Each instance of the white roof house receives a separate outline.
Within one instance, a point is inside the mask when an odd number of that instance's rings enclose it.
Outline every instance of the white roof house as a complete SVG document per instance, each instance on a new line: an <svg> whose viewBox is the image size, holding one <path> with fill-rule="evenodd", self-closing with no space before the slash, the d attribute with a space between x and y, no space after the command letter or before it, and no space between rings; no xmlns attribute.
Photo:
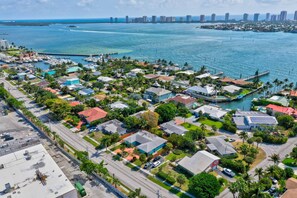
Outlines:
<svg viewBox="0 0 297 198"><path fill-rule="evenodd" d="M227 136L222 135L220 136L208 137L206 138L207 144L207 148L212 151L215 152L221 156L230 155L236 154L236 152L233 146L233 145L228 142L225 141L226 137Z"/></svg>
<svg viewBox="0 0 297 198"><path fill-rule="evenodd" d="M107 83L113 81L114 79L109 77L101 76L97 78L97 80L102 82Z"/></svg>
<svg viewBox="0 0 297 198"><path fill-rule="evenodd" d="M71 198L78 198L76 190L73 186L69 180L51 157L44 147L40 144L35 146L6 155L0 157L0 173L1 177L0 182L0 186L1 190L5 190L0 193L0 197L6 198L9 197L20 198L35 197L54 198L58 197Z"/></svg>
<svg viewBox="0 0 297 198"><path fill-rule="evenodd" d="M206 151L198 151L196 154L191 157L191 158L187 156L182 159L178 164L180 166L192 174L195 175L208 170L215 169L219 163L219 160L220 158Z"/></svg>
<svg viewBox="0 0 297 198"><path fill-rule="evenodd" d="M195 96L196 94L201 95L208 96L212 96L216 94L216 92L213 86L207 85L203 87L201 86L194 86L187 89L187 90L185 91L191 95Z"/></svg>
<svg viewBox="0 0 297 198"><path fill-rule="evenodd" d="M203 115L206 115L213 119L218 120L220 120L229 112L218 107L209 105L205 105L203 106L202 106L194 110L195 115L198 116L200 111L201 111Z"/></svg>
<svg viewBox="0 0 297 198"><path fill-rule="evenodd" d="M114 109L123 109L128 108L130 107L126 104L120 101L116 101L118 102L115 102L111 104L110 105L111 108Z"/></svg>
<svg viewBox="0 0 297 198"><path fill-rule="evenodd" d="M227 85L229 86L225 86L224 85L223 90L232 94L237 92L241 90L243 88L233 85Z"/></svg>

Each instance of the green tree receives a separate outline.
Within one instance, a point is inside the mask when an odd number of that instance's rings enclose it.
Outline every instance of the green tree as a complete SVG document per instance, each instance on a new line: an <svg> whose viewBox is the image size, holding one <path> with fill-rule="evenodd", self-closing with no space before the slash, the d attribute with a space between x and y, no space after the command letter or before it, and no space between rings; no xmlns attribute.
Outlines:
<svg viewBox="0 0 297 198"><path fill-rule="evenodd" d="M186 177L182 174L180 174L179 176L178 174L177 181L180 185L180 188L186 181Z"/></svg>
<svg viewBox="0 0 297 198"><path fill-rule="evenodd" d="M277 122L278 120L279 125L285 127L287 129L291 128L293 127L295 122L294 123L295 119L291 116L287 115L281 115L277 117Z"/></svg>
<svg viewBox="0 0 297 198"><path fill-rule="evenodd" d="M94 172L96 168L96 165L90 160L85 160L80 166L80 170L86 172L88 174L90 174Z"/></svg>
<svg viewBox="0 0 297 198"><path fill-rule="evenodd" d="M204 198L213 198L219 194L220 186L221 188L220 184L215 176L212 175L207 173L201 173L199 174L194 176L190 179L189 184L189 190L194 196Z"/></svg>
<svg viewBox="0 0 297 198"><path fill-rule="evenodd" d="M230 183L228 187L229 191L232 193L233 197L234 198L236 198L235 195L238 191L238 184L235 182L231 183Z"/></svg>
<svg viewBox="0 0 297 198"><path fill-rule="evenodd" d="M258 180L260 180L262 177L264 173L264 171L262 167L258 168L256 168L255 171L255 176L258 176Z"/></svg>
<svg viewBox="0 0 297 198"><path fill-rule="evenodd" d="M159 123L162 123L167 122L173 119L176 115L177 111L177 107L172 103L165 103L167 104L162 104L157 107L155 111L156 112L159 114Z"/></svg>
<svg viewBox="0 0 297 198"><path fill-rule="evenodd" d="M239 136L242 140L244 144L245 140L249 139L248 138L248 136L247 132L242 131L243 132L240 132Z"/></svg>
<svg viewBox="0 0 297 198"><path fill-rule="evenodd" d="M275 165L279 163L280 161L280 156L277 154L272 154L272 155L268 157L270 157L270 161L272 161Z"/></svg>
<svg viewBox="0 0 297 198"><path fill-rule="evenodd" d="M145 154L141 154L139 157L139 159L143 164L146 160L146 155Z"/></svg>
<svg viewBox="0 0 297 198"><path fill-rule="evenodd" d="M152 128L154 128L158 126L159 114L155 112L149 111L145 112L140 116L146 121L148 127L151 129Z"/></svg>

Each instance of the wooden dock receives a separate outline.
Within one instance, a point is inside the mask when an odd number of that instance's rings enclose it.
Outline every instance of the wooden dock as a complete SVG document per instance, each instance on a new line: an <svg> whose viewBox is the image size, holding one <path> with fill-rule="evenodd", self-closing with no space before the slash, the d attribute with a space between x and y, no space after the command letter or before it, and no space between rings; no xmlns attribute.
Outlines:
<svg viewBox="0 0 297 198"><path fill-rule="evenodd" d="M268 71L265 71L261 73L260 73L257 75L253 75L246 78L242 78L241 80L248 81L254 79L258 77L258 78L264 76L269 75L270 71L266 70Z"/></svg>

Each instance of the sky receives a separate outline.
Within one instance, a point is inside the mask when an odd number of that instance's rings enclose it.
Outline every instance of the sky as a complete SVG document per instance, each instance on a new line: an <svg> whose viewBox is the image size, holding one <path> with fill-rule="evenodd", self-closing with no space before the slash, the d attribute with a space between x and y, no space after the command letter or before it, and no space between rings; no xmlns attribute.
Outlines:
<svg viewBox="0 0 297 198"><path fill-rule="evenodd" d="M290 13L293 13L297 8L297 0L0 0L0 19L4 20L11 19L50 19L83 18L107 18L111 16L118 17L123 17L127 15L131 16L141 16L145 15L149 16L153 15L182 16L189 14L196 16L202 14L209 15L216 12L219 16L227 12L228 12L232 15L238 15L244 13L256 13L254 12L264 13L268 12L273 13L278 13L282 10L286 10Z"/></svg>

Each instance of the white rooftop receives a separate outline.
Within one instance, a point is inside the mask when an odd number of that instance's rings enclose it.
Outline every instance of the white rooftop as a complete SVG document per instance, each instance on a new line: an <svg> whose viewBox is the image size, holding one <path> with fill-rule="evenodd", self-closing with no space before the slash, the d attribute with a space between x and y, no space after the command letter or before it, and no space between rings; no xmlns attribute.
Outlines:
<svg viewBox="0 0 297 198"><path fill-rule="evenodd" d="M18 197L22 198L37 197L50 198L59 197L76 198L77 194L75 189L68 179L48 153L44 147L40 144L35 146L34 146L0 157L0 167L3 163L4 168L0 169L1 180L0 178L0 197L6 198L10 196L10 197L14 198ZM41 181L37 177L36 171L39 170L45 177L45 184L43 185ZM5 185L9 183L12 189L6 194L2 193L5 189ZM26 159L29 154L32 159ZM26 151L28 155L25 154Z"/></svg>

